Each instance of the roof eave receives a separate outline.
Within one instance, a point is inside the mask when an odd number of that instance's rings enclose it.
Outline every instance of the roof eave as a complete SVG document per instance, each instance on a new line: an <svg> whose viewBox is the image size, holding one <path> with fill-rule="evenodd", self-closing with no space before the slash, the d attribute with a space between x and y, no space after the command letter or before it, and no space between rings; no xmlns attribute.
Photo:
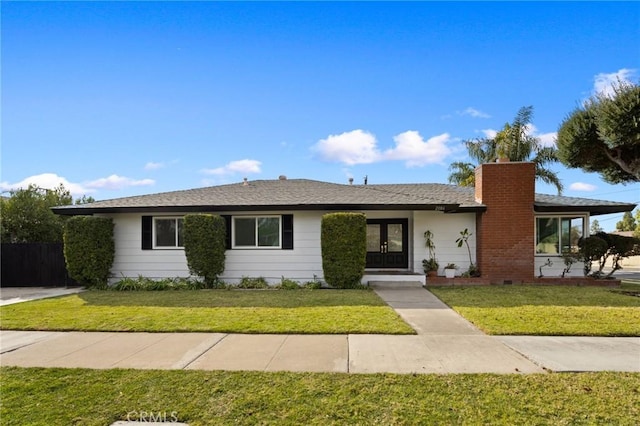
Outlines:
<svg viewBox="0 0 640 426"><path fill-rule="evenodd" d="M623 213L624 212L631 211L637 206L633 204L603 205L591 205L581 206L553 204L534 204L535 212L550 212L571 213L588 212L592 216L607 214Z"/></svg>
<svg viewBox="0 0 640 426"><path fill-rule="evenodd" d="M121 213L188 213L211 212L242 211L319 211L338 211L385 210L405 210L440 211L448 213L483 211L487 208L481 205L475 206L464 206L448 203L450 204L313 204L263 205L205 205L169 206L92 207L88 206L80 207L55 207L51 209L56 214L69 216L78 215L108 214Z"/></svg>

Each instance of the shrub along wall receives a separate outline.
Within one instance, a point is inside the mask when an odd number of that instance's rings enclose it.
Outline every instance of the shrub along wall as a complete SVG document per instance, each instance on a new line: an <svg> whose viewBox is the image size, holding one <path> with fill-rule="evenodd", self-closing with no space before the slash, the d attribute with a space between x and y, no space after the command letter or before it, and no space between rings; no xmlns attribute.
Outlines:
<svg viewBox="0 0 640 426"><path fill-rule="evenodd" d="M101 288L106 287L115 254L115 246L113 236L114 225L112 219L92 216L74 216L67 221L63 235L64 245L64 255L69 276L84 286Z"/></svg>
<svg viewBox="0 0 640 426"><path fill-rule="evenodd" d="M215 286L219 276L223 273L225 268L226 238L226 227L224 219L220 216L208 214L191 214L184 217L184 247L189 269L191 273L203 278L208 287Z"/></svg>
<svg viewBox="0 0 640 426"><path fill-rule="evenodd" d="M353 288L359 286L363 277L366 264L366 218L364 214L358 213L332 213L323 215L321 225L321 244L323 271L325 280L330 286L340 288Z"/></svg>

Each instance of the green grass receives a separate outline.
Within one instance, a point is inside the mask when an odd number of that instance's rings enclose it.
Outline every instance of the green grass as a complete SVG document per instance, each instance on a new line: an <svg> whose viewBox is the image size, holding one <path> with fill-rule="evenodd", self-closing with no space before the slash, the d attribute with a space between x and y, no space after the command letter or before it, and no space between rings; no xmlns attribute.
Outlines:
<svg viewBox="0 0 640 426"><path fill-rule="evenodd" d="M177 290L160 292L144 291L119 292L109 291L89 291L69 296L35 301L0 307L1 328L17 330L100 331L194 332L251 333L306 334L355 334L362 333L385 334L415 334L414 330L408 325L371 290L213 290L183 291Z"/></svg>
<svg viewBox="0 0 640 426"><path fill-rule="evenodd" d="M632 293L640 289L639 285L625 284L619 288L562 286L518 286L434 287L430 289L435 295L486 333L497 335L560 335L583 336L640 336L640 298L626 293Z"/></svg>
<svg viewBox="0 0 640 426"><path fill-rule="evenodd" d="M603 373L516 375L364 375L300 373L52 369L4 367L0 371L2 382L2 402L0 416L3 425L106 425L119 420L134 419L143 411L176 418L191 425L232 424L326 425L331 424L443 424L482 425L486 424L525 425L637 424L640 413L640 373Z"/></svg>

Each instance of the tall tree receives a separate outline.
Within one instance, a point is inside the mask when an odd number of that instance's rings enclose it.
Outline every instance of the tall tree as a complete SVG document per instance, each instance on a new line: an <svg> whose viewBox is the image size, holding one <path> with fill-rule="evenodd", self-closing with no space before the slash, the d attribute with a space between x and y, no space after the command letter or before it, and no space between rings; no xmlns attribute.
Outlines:
<svg viewBox="0 0 640 426"><path fill-rule="evenodd" d="M603 228L600 225L598 220L596 219L594 219L591 223L590 230L590 234L592 235L600 232L604 232Z"/></svg>
<svg viewBox="0 0 640 426"><path fill-rule="evenodd" d="M535 164L536 178L557 188L558 193L562 192L563 186L556 173L548 168L549 164L558 161L555 148L543 146L539 139L531 135L530 126L533 115L533 106L520 108L512 123L506 123L502 129L492 138L482 138L464 141L469 157L479 164L493 162L500 158L507 158L511 161L530 161ZM450 165L449 182L462 186L473 186L475 182L474 172L476 165L468 162L455 162Z"/></svg>
<svg viewBox="0 0 640 426"><path fill-rule="evenodd" d="M636 222L631 212L625 212L622 218L622 220L617 222L616 226L616 230L619 231L634 231L636 228Z"/></svg>
<svg viewBox="0 0 640 426"><path fill-rule="evenodd" d="M55 214L51 211L51 207L72 204L73 200L69 191L62 184L53 190L45 189L32 185L25 189L19 189L11 192L11 196L0 200L1 217L0 222L0 239L4 242L20 243L29 242L62 242L63 229L65 221L63 217Z"/></svg>
<svg viewBox="0 0 640 426"><path fill-rule="evenodd" d="M587 172L595 172L600 174L604 180L610 183L623 183L640 182L640 86L624 82L619 82L613 86L613 95L599 94L593 97L581 108L575 109L561 124L557 136L558 156L560 161L570 168L579 168Z"/></svg>

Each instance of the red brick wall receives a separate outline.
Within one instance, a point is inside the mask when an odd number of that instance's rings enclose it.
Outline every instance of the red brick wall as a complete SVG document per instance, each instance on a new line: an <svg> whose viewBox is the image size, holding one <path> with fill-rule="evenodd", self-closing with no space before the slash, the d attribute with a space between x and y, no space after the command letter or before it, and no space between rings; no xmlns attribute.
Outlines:
<svg viewBox="0 0 640 426"><path fill-rule="evenodd" d="M476 200L487 206L487 211L478 214L476 232L478 265L483 278L489 279L493 283L502 283L511 281L512 283L531 282L534 278L534 216L533 205L535 197L535 167L533 163L515 162L482 164L476 170L476 181L475 194Z"/></svg>

